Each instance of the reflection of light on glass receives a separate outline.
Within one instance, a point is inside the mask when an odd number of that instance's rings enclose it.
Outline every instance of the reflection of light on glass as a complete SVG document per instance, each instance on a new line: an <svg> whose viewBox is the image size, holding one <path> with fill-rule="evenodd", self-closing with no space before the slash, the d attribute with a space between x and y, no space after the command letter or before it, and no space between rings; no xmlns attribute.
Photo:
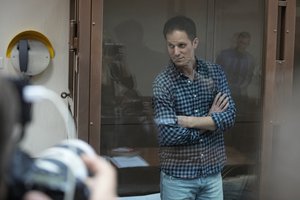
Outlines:
<svg viewBox="0 0 300 200"><path fill-rule="evenodd" d="M292 101L286 100L285 105L283 105L275 127L274 125L272 148L273 146L272 155L272 163L270 171L272 172L271 177L271 188L275 195L279 199L299 199L300 192L298 187L300 183L300 176L298 172L300 168L300 147L299 143L300 139L300 125L299 121L300 117L300 113L298 108L299 100L299 93L296 93Z"/></svg>

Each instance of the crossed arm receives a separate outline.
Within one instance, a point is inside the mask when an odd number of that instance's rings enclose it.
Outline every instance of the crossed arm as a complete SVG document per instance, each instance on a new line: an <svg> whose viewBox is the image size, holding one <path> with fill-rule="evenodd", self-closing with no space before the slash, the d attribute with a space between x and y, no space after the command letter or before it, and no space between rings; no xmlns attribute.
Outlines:
<svg viewBox="0 0 300 200"><path fill-rule="evenodd" d="M177 116L178 122L179 125L186 128L194 128L198 129L214 131L216 129L216 125L215 123L210 115L210 114L214 113L221 112L225 111L229 105L229 98L224 94L218 93L215 98L213 103L209 111L208 116L201 117L189 116Z"/></svg>

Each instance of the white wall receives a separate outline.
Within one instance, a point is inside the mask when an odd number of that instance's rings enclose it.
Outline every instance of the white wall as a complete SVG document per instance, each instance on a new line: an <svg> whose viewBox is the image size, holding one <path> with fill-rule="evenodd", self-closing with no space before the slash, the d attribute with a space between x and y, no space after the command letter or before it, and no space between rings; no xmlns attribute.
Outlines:
<svg viewBox="0 0 300 200"><path fill-rule="evenodd" d="M14 36L21 32L28 30L34 30L43 34L49 39L53 46L55 51L55 56L51 61L50 65L43 73L36 76L31 79L32 85L42 85L54 91L58 94L67 90L68 70L68 30L69 8L69 0L10 0L0 0L0 56L4 59L3 66L0 70L0 74L17 75L11 64L5 56L8 44ZM32 123L28 126L25 140L22 142L25 149L32 153L36 153L58 142L66 137L66 130L62 118L54 106L48 100L35 104L33 108Z"/></svg>

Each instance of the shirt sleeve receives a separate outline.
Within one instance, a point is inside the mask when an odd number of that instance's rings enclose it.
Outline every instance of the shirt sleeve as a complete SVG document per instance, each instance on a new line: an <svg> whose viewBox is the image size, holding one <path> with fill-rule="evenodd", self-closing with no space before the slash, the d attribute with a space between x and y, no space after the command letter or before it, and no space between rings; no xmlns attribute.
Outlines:
<svg viewBox="0 0 300 200"><path fill-rule="evenodd" d="M221 68L220 66L218 67L219 71L217 80L218 86L217 84L218 92L222 92L220 93L225 94L229 97L229 105L225 112L212 113L211 116L216 125L217 128L216 131L224 131L230 128L234 125L236 116L236 109L235 104L231 96L231 95L228 83L224 72Z"/></svg>
<svg viewBox="0 0 300 200"><path fill-rule="evenodd" d="M153 103L155 114L155 122L158 130L158 134L159 142L160 146L170 146L183 145L194 144L199 143L200 139L200 130L188 128L180 127L177 122L177 118L175 108L175 104L173 95L170 90L171 89L161 85L163 84L154 83L153 88Z"/></svg>

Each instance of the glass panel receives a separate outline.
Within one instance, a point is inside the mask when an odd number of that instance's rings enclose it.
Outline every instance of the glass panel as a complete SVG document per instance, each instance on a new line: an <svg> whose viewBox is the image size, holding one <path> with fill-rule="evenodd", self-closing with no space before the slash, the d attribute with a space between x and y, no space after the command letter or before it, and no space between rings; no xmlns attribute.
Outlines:
<svg viewBox="0 0 300 200"><path fill-rule="evenodd" d="M165 67L169 60L166 51L166 47L162 31L163 25L168 18L177 14L187 14L196 19L199 32L205 39L206 34L205 23L206 25L207 6L206 0L195 0L189 1L175 0L157 0L153 1L145 0L108 0L104 2L104 38L103 45L104 53L103 58L102 91L101 152L103 154L112 157L123 155L136 155L140 157L129 157L133 159L143 158L135 161L147 161L147 167L140 166L127 168L118 168L119 176L119 195L159 192L159 172L157 134L153 122L151 97L152 99L152 83L156 75ZM206 46L204 39L197 53L204 54ZM146 163L139 163L142 165Z"/></svg>
<svg viewBox="0 0 300 200"><path fill-rule="evenodd" d="M248 196L244 191L251 186L252 181L255 177L253 172L256 161L259 127L261 77L263 21L264 16L263 9L264 1L230 0L225 1L219 0L125 0L104 0L103 33L104 37L103 44L101 122L101 154L110 157L117 166L119 177L118 192L120 196L152 193L159 192L159 171L157 133L153 122L152 99L152 82L157 74L165 67L169 60L166 51L166 47L162 31L162 27L168 18L177 14L183 14L195 20L200 40L200 44L197 50L198 57L220 62L219 56L221 51L234 45L233 40L238 32L247 31L251 36L251 40L240 41L247 49L248 53L245 59L250 65L243 64L247 69L237 69L238 64L233 65L242 78L248 77L240 93L234 97L238 107L238 116L236 126L225 134L225 140L227 149L228 163L224 170L224 192L226 199L240 195ZM229 78L231 87L235 86L233 78ZM225 71L229 75L231 69Z"/></svg>
<svg viewBox="0 0 300 200"><path fill-rule="evenodd" d="M283 199L299 199L300 195L299 185L300 183L300 176L292 172L299 169L300 165L300 159L299 154L300 150L299 145L300 137L299 133L300 127L299 118L300 120L300 113L298 107L300 100L300 28L300 0L295 1L288 1L289 6L294 7L293 3L296 3L296 16L292 16L288 11L286 21L296 17L294 52L294 69L293 74L294 88L292 101L287 95L283 95L281 90L276 90L279 96L285 96L284 103L279 105L279 109L277 108L279 114L277 123L275 125L272 137L272 155L271 159L272 164L268 170L270 173L268 184L270 192L268 198L276 200ZM281 84L290 80L281 79ZM277 82L277 89L279 84ZM290 71L286 73L291 73Z"/></svg>
<svg viewBox="0 0 300 200"><path fill-rule="evenodd" d="M242 158L242 162L236 163L232 165L229 161L223 173L224 193L224 199L257 199L257 188L255 188L257 179L257 169L260 134L261 119L261 83L263 46L264 14L264 1L258 0L251 1L245 0L231 0L229 1L217 0L215 6L216 10L215 13L214 54L215 62L219 63L223 68L226 74L237 109L237 116L235 126L225 134L225 138L227 153L229 155L233 152L231 159Z"/></svg>

